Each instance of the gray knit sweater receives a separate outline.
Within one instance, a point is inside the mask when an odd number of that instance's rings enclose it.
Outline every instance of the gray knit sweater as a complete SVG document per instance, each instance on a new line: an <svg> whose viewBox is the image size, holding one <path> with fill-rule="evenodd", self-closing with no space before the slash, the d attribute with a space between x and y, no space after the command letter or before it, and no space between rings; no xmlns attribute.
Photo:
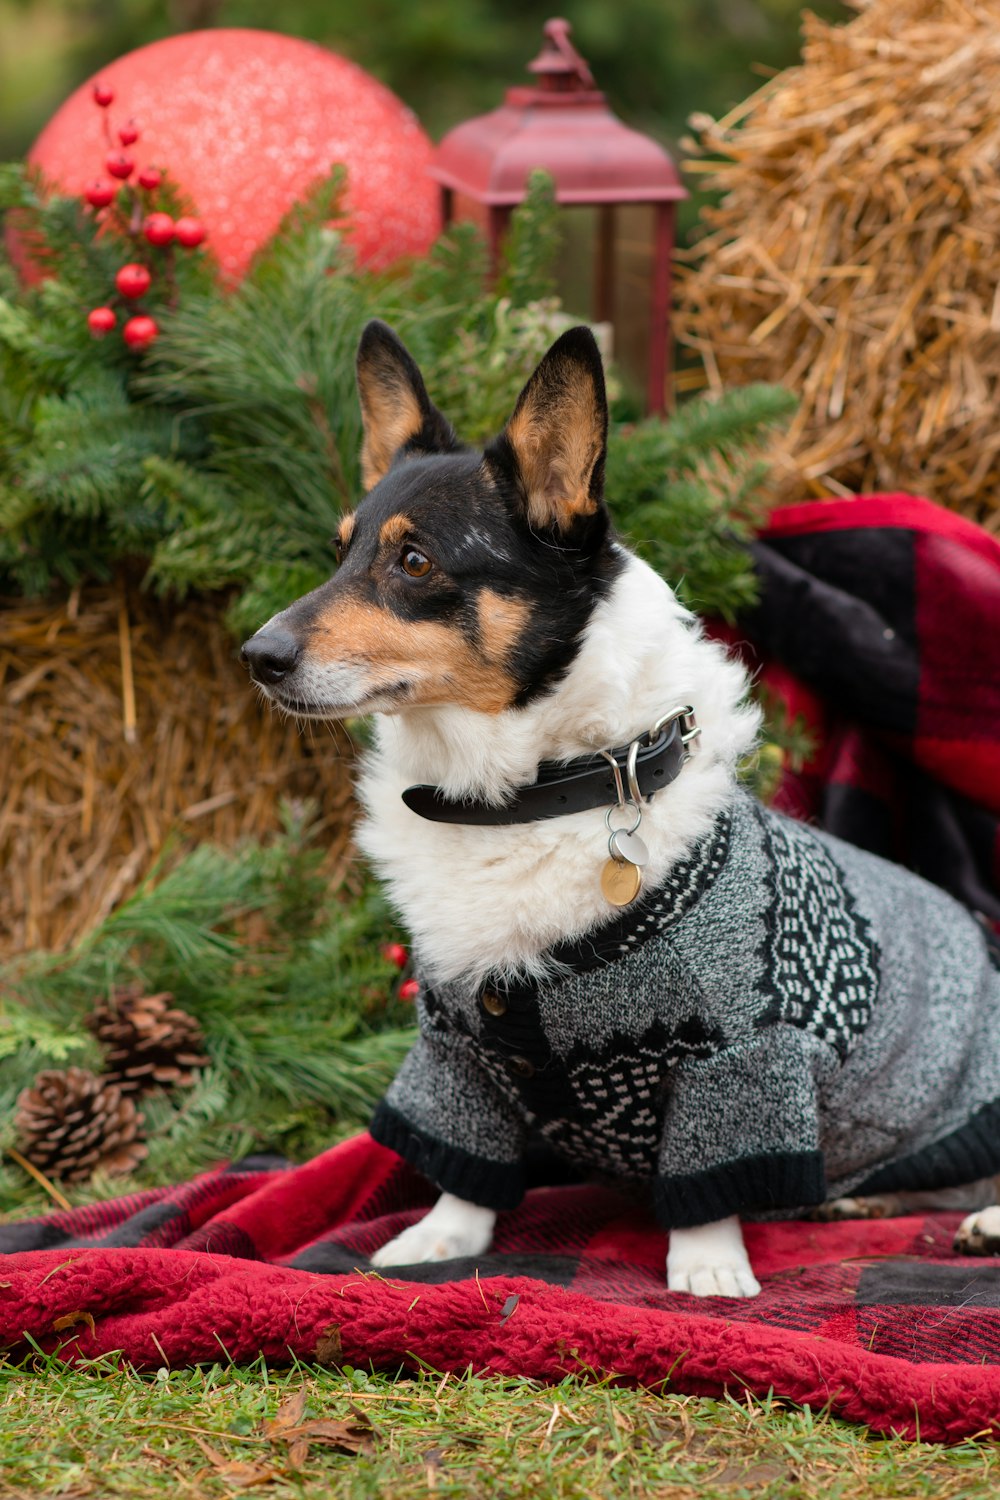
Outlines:
<svg viewBox="0 0 1000 1500"><path fill-rule="evenodd" d="M560 977L540 984L487 984L474 992L455 982L425 993L419 1004L420 1036L373 1119L373 1136L411 1161L441 1188L489 1208L511 1208L524 1193L524 1151L541 1143L587 1174L650 1187L658 1218L668 1227L691 1226L728 1216L793 1211L843 1193L952 1186L1000 1171L1000 978L977 920L945 893L896 866L763 808L739 792L708 838L650 896L580 942L553 950Z"/></svg>

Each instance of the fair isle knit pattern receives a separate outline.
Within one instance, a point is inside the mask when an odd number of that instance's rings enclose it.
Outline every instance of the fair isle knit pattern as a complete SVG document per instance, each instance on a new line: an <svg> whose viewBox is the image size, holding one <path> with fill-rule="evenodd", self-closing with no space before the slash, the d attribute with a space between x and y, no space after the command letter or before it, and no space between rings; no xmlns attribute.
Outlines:
<svg viewBox="0 0 1000 1500"><path fill-rule="evenodd" d="M977 921L951 898L902 869L763 808L736 792L730 808L658 889L601 927L552 951L552 979L467 987L456 981L425 992L419 1004L420 1036L372 1121L375 1138L407 1158L441 1188L490 1208L512 1208L524 1193L524 1153L540 1145L578 1171L646 1191L665 1226L685 1227L736 1214L791 1213L843 1192L951 1185L1000 1172L1000 979Z"/></svg>

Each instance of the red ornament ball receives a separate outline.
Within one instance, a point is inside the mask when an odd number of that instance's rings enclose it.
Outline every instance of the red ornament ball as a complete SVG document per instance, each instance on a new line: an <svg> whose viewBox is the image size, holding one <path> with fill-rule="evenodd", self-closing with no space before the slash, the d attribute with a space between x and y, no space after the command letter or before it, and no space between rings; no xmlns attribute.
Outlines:
<svg viewBox="0 0 1000 1500"><path fill-rule="evenodd" d="M401 983L398 990L399 1000L408 1001L413 1001L419 996L421 989L419 982L414 979L409 979Z"/></svg>
<svg viewBox="0 0 1000 1500"><path fill-rule="evenodd" d="M389 943L382 948L382 955L386 960L401 969L405 968L409 960L409 955L405 946L399 943Z"/></svg>
<svg viewBox="0 0 1000 1500"><path fill-rule="evenodd" d="M92 309L88 314L87 321L91 333L96 337L103 337L116 326L117 318L113 309L107 306L103 306Z"/></svg>
<svg viewBox="0 0 1000 1500"><path fill-rule="evenodd" d="M384 86L350 61L313 43L270 32L235 28L198 30L163 39L128 54L102 69L100 83L114 90L123 113L143 120L143 157L165 169L195 205L227 280L239 280L254 253L273 235L285 213L334 162L344 162L348 175L345 203L351 240L359 261L380 269L401 256L426 253L440 226L438 189L427 173L433 145L410 111ZM28 158L67 193L80 194L106 152L101 113L93 107L93 80L70 97L39 136Z"/></svg>
<svg viewBox="0 0 1000 1500"><path fill-rule="evenodd" d="M170 214L163 212L156 212L147 216L143 225L143 234L148 242L157 246L163 246L168 244L174 239L176 226Z"/></svg>
<svg viewBox="0 0 1000 1500"><path fill-rule="evenodd" d="M124 127L119 128L118 135L120 141L123 147L127 147L135 143L139 138L139 131L134 121L130 120Z"/></svg>
<svg viewBox="0 0 1000 1500"><path fill-rule="evenodd" d="M158 335L159 329L154 319L148 316L142 315L130 318L125 324L123 330L123 338L130 347L137 348L144 348L153 342Z"/></svg>
<svg viewBox="0 0 1000 1500"><path fill-rule="evenodd" d="M147 191L154 191L160 186L162 179L162 173L155 168L148 167L141 170L138 175L137 180L140 187Z"/></svg>
<svg viewBox="0 0 1000 1500"><path fill-rule="evenodd" d="M125 180L131 175L135 165L134 160L121 152L112 152L107 155L105 162L106 169L112 176L121 180Z"/></svg>
<svg viewBox="0 0 1000 1500"><path fill-rule="evenodd" d="M205 240L207 231L201 220L191 217L183 217L176 221L175 230L177 241L186 248L195 248Z"/></svg>
<svg viewBox="0 0 1000 1500"><path fill-rule="evenodd" d="M102 208L107 206L114 200L117 190L113 183L105 179L96 179L85 189L84 196L88 204L96 208Z"/></svg>
<svg viewBox="0 0 1000 1500"><path fill-rule="evenodd" d="M116 274L115 280L118 291L126 298L133 299L143 296L148 290L151 283L151 274L145 266L137 263L126 263Z"/></svg>
<svg viewBox="0 0 1000 1500"><path fill-rule="evenodd" d="M93 84L92 94L95 102L102 108L107 108L114 102L114 91L102 82L98 81Z"/></svg>

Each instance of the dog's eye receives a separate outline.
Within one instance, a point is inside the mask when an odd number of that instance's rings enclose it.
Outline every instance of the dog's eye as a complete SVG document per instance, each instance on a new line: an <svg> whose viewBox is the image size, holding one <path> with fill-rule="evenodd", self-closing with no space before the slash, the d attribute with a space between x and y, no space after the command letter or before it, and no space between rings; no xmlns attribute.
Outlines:
<svg viewBox="0 0 1000 1500"><path fill-rule="evenodd" d="M432 563L425 555L413 548L409 548L403 554L401 560L401 566L408 575L415 578L421 578L427 575L431 569Z"/></svg>

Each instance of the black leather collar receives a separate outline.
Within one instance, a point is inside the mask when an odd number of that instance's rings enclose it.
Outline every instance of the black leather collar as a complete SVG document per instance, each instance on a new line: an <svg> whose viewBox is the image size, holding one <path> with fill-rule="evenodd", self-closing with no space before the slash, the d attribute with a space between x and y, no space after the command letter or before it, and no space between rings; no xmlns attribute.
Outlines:
<svg viewBox="0 0 1000 1500"><path fill-rule="evenodd" d="M602 807L615 806L619 801L615 777L609 762L600 753L562 762L542 762L535 782L519 789L511 801L498 806L478 799L451 799L435 785L415 785L402 792L402 799L408 808L427 820L444 823L493 826L527 823ZM689 753L685 741L692 737L681 718L673 718L649 744L640 739L635 768L637 784L644 801L671 783L678 775ZM620 769L624 783L631 743L610 751Z"/></svg>

